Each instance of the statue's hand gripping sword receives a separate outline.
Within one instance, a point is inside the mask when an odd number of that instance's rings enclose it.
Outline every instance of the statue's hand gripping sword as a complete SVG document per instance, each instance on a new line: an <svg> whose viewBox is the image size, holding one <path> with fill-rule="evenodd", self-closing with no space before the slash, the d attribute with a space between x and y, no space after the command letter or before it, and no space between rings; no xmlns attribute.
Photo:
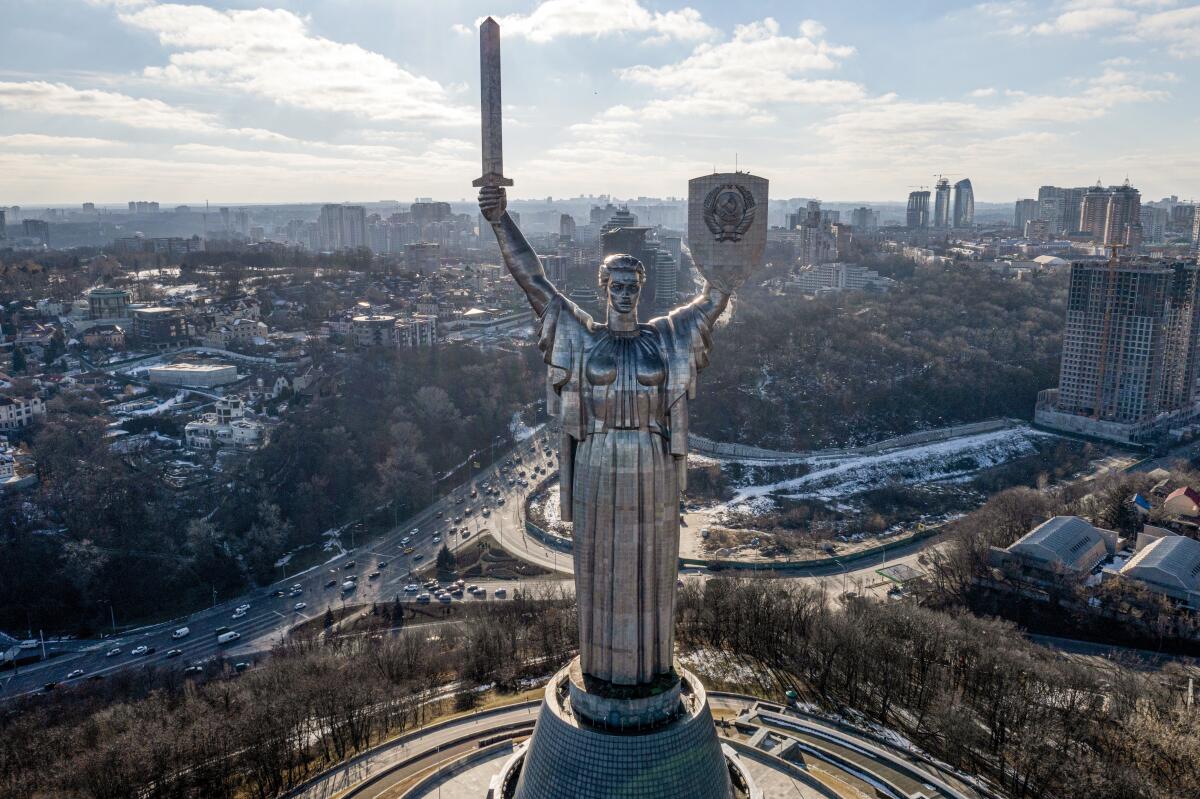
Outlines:
<svg viewBox="0 0 1200 799"><path fill-rule="evenodd" d="M501 74L499 25L491 16L480 24L481 106L482 152L482 175L472 182L475 187L490 187L513 186L513 181L503 176Z"/></svg>

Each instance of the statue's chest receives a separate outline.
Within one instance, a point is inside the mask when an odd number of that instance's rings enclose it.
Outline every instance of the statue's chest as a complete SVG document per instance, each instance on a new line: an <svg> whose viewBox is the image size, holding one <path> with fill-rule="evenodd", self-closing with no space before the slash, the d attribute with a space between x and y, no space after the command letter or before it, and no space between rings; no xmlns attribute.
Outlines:
<svg viewBox="0 0 1200 799"><path fill-rule="evenodd" d="M640 331L632 335L615 335L606 333L598 338L587 353L584 365L584 375L589 387L620 391L643 392L658 389L666 383L667 366L659 347L657 337L652 334Z"/></svg>

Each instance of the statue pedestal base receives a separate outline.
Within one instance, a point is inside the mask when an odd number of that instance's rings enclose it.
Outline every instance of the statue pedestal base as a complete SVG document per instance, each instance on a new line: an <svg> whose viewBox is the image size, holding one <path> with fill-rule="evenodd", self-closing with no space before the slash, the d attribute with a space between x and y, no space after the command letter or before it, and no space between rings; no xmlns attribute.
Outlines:
<svg viewBox="0 0 1200 799"><path fill-rule="evenodd" d="M695 676L681 668L652 686L622 687L595 682L581 673L577 658L550 681L534 732L527 744L512 756L492 781L487 799L736 799L760 795L734 753L720 744L703 686Z"/></svg>

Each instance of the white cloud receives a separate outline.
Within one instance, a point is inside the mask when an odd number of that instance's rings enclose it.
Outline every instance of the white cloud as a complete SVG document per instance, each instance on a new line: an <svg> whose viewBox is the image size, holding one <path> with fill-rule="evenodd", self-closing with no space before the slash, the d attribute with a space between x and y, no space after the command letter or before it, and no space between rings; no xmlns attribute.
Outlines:
<svg viewBox="0 0 1200 799"><path fill-rule="evenodd" d="M1123 41L1134 41L1150 45L1165 45L1168 52L1177 58L1200 57L1200 4L1194 3L1175 9L1176 0L1067 0L1053 4L1047 18L1046 6L1036 6L1018 0L1014 2L984 3L975 7L975 11L994 19L1009 23L1007 32L1018 35L1069 36L1103 35ZM1131 59L1117 58L1104 63L1132 63Z"/></svg>
<svg viewBox="0 0 1200 799"><path fill-rule="evenodd" d="M687 114L741 117L751 122L771 120L770 106L785 103L835 103L852 101L866 96L863 87L850 81L801 77L807 73L832 71L855 52L853 47L832 44L821 38L825 28L818 23L809 20L800 25L798 37L782 34L775 19L767 18L761 21L737 26L730 41L713 44L703 42L683 61L658 67L640 65L618 70L618 75L627 80L657 90L666 96L646 105L645 116L652 119L664 119Z"/></svg>
<svg viewBox="0 0 1200 799"><path fill-rule="evenodd" d="M177 86L236 90L289 106L379 120L401 120L453 124L474 122L477 118L472 110L454 104L445 88L434 80L410 72L384 56L354 44L341 43L311 34L307 20L285 9L217 10L203 6L167 4L148 6L119 16L127 24L154 33L163 45L174 50L165 66L145 68L144 75L156 82Z"/></svg>
<svg viewBox="0 0 1200 799"><path fill-rule="evenodd" d="M89 137L61 136L25 133L21 134L0 135L0 149L24 150L28 149L41 151L54 150L68 151L96 149L127 146L124 142Z"/></svg>
<svg viewBox="0 0 1200 799"><path fill-rule="evenodd" d="M659 12L646 9L638 0L545 0L529 14L514 14L497 18L503 35L523 37L535 42L547 42L557 38L576 36L596 37L627 34L650 34L648 41L685 40L698 40L713 37L715 30L702 21L700 12L689 7L674 11ZM471 29L458 25L455 31L473 33Z"/></svg>
<svg viewBox="0 0 1200 799"><path fill-rule="evenodd" d="M984 98L994 96L996 93L996 89L991 87L986 87L973 90L969 93L971 97L980 98Z"/></svg>

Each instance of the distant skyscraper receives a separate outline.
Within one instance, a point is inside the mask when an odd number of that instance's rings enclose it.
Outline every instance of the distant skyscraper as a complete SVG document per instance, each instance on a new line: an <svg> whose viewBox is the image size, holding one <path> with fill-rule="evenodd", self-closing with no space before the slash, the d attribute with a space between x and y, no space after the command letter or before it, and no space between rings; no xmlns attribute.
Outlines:
<svg viewBox="0 0 1200 799"><path fill-rule="evenodd" d="M350 249L367 246L365 207L359 206L347 206L328 204L322 207L318 222L320 233L321 249L331 251Z"/></svg>
<svg viewBox="0 0 1200 799"><path fill-rule="evenodd" d="M908 199L906 218L906 227L913 229L927 228L929 224L929 206L930 192L926 190L910 192Z"/></svg>
<svg viewBox="0 0 1200 799"><path fill-rule="evenodd" d="M675 304L678 292L678 274L679 262L666 248L661 246L656 250L655 263L653 269L654 305L656 311L669 311Z"/></svg>
<svg viewBox="0 0 1200 799"><path fill-rule="evenodd" d="M6 225L6 210L0 207L0 240L3 240L7 238Z"/></svg>
<svg viewBox="0 0 1200 799"><path fill-rule="evenodd" d="M965 178L954 184L953 227L958 228L968 228L974 224L974 203L973 188L970 180Z"/></svg>
<svg viewBox="0 0 1200 799"><path fill-rule="evenodd" d="M1019 231L1024 231L1026 222L1039 218L1039 202L1035 199L1022 199L1016 201L1014 215L1014 227Z"/></svg>
<svg viewBox="0 0 1200 799"><path fill-rule="evenodd" d="M43 245L48 247L50 243L50 238L49 223L43 220L31 219L22 220L23 236L38 239Z"/></svg>
<svg viewBox="0 0 1200 799"><path fill-rule="evenodd" d="M935 202L933 220L933 227L942 229L950 227L950 211L951 193L949 181L943 177L939 177L934 189Z"/></svg>
<svg viewBox="0 0 1200 799"><path fill-rule="evenodd" d="M860 207L855 209L851 213L851 224L856 234L869 234L874 232L878 226L878 212L868 207Z"/></svg>
<svg viewBox="0 0 1200 799"><path fill-rule="evenodd" d="M560 217L559 231L560 237L560 241L573 242L576 236L576 224L574 218L568 214L562 214Z"/></svg>
<svg viewBox="0 0 1200 799"><path fill-rule="evenodd" d="M1126 182L1121 186L1104 187L1099 184L1089 188L1084 195L1081 209L1079 231L1089 236L1094 242L1106 245L1120 244L1132 249L1140 246L1142 235L1140 217L1140 193Z"/></svg>

